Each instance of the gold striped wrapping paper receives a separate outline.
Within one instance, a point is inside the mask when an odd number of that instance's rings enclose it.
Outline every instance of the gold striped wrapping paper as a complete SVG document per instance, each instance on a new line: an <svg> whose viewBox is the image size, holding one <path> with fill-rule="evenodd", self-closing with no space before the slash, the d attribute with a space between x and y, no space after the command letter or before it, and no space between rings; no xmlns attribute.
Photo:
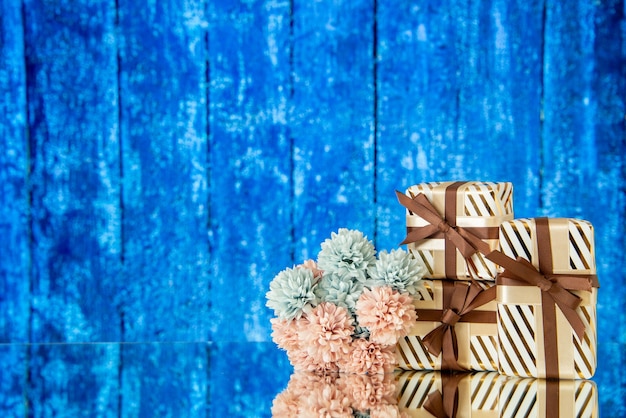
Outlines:
<svg viewBox="0 0 626 418"><path fill-rule="evenodd" d="M513 378L509 377L501 381L498 407L501 418L523 418L527 417L548 418L599 418L598 393L596 384L590 380L549 380L529 378Z"/></svg>
<svg viewBox="0 0 626 418"><path fill-rule="evenodd" d="M513 219L513 187L511 183L505 182L431 182L418 184L407 189L405 194L412 198L421 193L432 203L435 208L443 217L446 212L446 190L450 187L457 187L456 198L455 219L445 219L452 226L481 229L490 228L495 229L497 235L492 239L483 239L492 250L498 248L497 229L502 222ZM446 263L445 246L451 244L442 237L436 237L413 242L408 244L408 250L427 267L425 278L456 278L463 280L470 278L470 274L466 261L458 250L453 252L456 256L456 273L446 273ZM475 279L493 281L497 273L495 264L485 259L481 253L475 253L469 260L477 273ZM428 222L421 217L407 210L406 222L407 230L427 226Z"/></svg>
<svg viewBox="0 0 626 418"><path fill-rule="evenodd" d="M454 374L455 382L443 382L448 377L445 373L434 371L403 371L397 373L398 406L401 412L411 417L430 417L440 415L432 413L432 408L428 408L428 400L430 396L441 394L444 403L449 402L449 396L458 396L458 405L455 416L457 418L499 418L499 401L500 385L505 378L496 372L478 372L458 374Z"/></svg>
<svg viewBox="0 0 626 418"><path fill-rule="evenodd" d="M456 334L458 347L458 363L463 369L481 371L498 371L497 323L483 323L459 322L454 326ZM398 367L407 370L442 370L442 353L437 356L430 353L424 345L422 341L425 336L439 326L442 322L436 321L420 321L419 315L408 336L400 339L396 347L396 358ZM424 280L422 289L414 299L414 304L417 310L443 310L443 300L444 286L453 286L455 282L451 281L431 280ZM496 301L493 300L473 310L481 312L496 312ZM480 286L485 289L495 286L488 282L480 282Z"/></svg>
<svg viewBox="0 0 626 418"><path fill-rule="evenodd" d="M499 372L509 376L533 377L546 378L546 353L544 341L544 324L542 300L542 290L535 286L517 286L497 285ZM574 333L571 326L560 309L556 307L556 338L558 350L558 378L587 379L594 375L596 367L596 312L597 290L594 286L591 291L570 291L582 299L581 305L575 311L585 325L585 332L581 341ZM593 228L589 222L575 219L555 218L548 221L553 270L553 274L582 275L596 275L595 264ZM540 263L538 253L536 219L516 219L502 224L500 234L500 246L503 253L512 258L522 257L538 268Z"/></svg>

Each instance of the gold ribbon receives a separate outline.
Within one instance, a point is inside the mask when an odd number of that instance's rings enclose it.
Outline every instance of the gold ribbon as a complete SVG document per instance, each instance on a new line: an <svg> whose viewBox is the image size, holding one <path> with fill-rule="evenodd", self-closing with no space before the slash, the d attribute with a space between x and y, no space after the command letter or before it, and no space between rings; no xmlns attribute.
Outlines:
<svg viewBox="0 0 626 418"><path fill-rule="evenodd" d="M457 413L458 405L458 390L459 382L468 375L466 374L453 373L455 374L441 373L442 385L442 391L435 391L429 394L426 400L423 404L423 408L428 412L437 418L455 418Z"/></svg>
<svg viewBox="0 0 626 418"><path fill-rule="evenodd" d="M445 274L447 278L457 277L455 247L467 261L478 250L475 244L476 240L498 238L499 227L461 227L456 225L457 190L466 182L455 182L446 188L445 195L445 213L443 217L423 193L419 193L413 199L396 190L396 194L399 201L409 211L425 220L428 224L422 227L407 227L407 235L400 245L416 242L428 238L445 238ZM470 269L470 273L478 274ZM468 267L473 266L469 262Z"/></svg>
<svg viewBox="0 0 626 418"><path fill-rule="evenodd" d="M466 370L458 364L458 346L455 328L456 322L491 323L496 323L496 313L487 311L475 311L474 309L496 299L496 286L485 290L473 281L469 286L466 282L454 282L442 281L443 293L442 310L432 310L416 309L418 321L438 321L442 323L421 339L424 345L430 353L436 356L442 354L441 370Z"/></svg>

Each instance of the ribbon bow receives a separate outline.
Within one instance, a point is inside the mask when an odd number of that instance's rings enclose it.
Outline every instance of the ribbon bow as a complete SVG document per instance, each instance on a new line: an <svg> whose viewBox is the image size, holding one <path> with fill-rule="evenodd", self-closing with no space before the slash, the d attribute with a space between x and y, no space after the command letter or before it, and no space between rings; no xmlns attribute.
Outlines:
<svg viewBox="0 0 626 418"><path fill-rule="evenodd" d="M400 192L396 190L396 194L399 201L405 208L427 221L429 224L423 227L417 228L411 228L408 232L406 237L400 245L411 243L442 233L446 239L456 247L466 259L470 257L477 251L467 237L469 233L461 227L455 225L451 226L438 212L424 194L420 193L412 199Z"/></svg>
<svg viewBox="0 0 626 418"><path fill-rule="evenodd" d="M455 374L441 373L442 384L442 388L441 392L437 390L429 394L426 400L423 404L423 408L428 412L437 418L452 418L456 417L458 406L458 390L459 382L468 374Z"/></svg>
<svg viewBox="0 0 626 418"><path fill-rule="evenodd" d="M580 290L591 291L592 286L592 282L589 276L569 275L543 274L535 269L533 265L525 259L518 257L516 261L505 261L501 260L500 263L506 269L500 275L498 284L507 285L521 284L514 282L519 282L536 286L558 306L570 324L579 339L583 338L585 329L585 325L576 312L576 309L581 302L581 298L568 291L571 290Z"/></svg>
<svg viewBox="0 0 626 418"><path fill-rule="evenodd" d="M442 323L426 335L421 341L430 353L436 356L442 353L442 369L455 370L463 370L458 363L458 347L455 326L457 322L496 322L495 312L479 311L473 310L496 298L496 288L483 289L476 283L467 284L463 282L444 282L444 305L439 318L435 318L436 312L417 309L419 320L438 320ZM454 287L450 295L445 295L447 287Z"/></svg>

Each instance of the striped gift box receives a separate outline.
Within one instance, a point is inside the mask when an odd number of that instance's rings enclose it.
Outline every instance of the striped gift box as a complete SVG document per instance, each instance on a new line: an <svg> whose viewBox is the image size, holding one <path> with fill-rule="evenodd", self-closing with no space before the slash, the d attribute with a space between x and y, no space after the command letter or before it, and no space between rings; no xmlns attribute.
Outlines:
<svg viewBox="0 0 626 418"><path fill-rule="evenodd" d="M473 182L438 182L422 183L408 188L405 194L414 200L420 195L424 195L445 223L452 228L462 228L476 236L489 245L491 250L498 249L498 228L502 222L513 219L513 185L507 182ZM441 278L466 280L471 277L478 280L494 281L496 274L496 265L479 253L475 253L466 259L453 245L443 232L438 230L429 237L412 242L405 240L409 249L427 268L426 278ZM417 213L407 208L406 224L407 228L407 239L415 231L426 228L432 229L433 224Z"/></svg>
<svg viewBox="0 0 626 418"><path fill-rule="evenodd" d="M498 371L498 360L495 289L493 284L488 282L474 282L471 286L479 287L477 291L491 290L492 300L485 303L460 316L457 322L449 327L448 332L454 331L454 335L458 348L458 357L454 365L446 364L446 350L450 349L443 346L443 351L437 354L431 353L424 342L430 332L435 332L444 325L446 309L461 313L468 310L461 306L473 303L468 298L467 303L453 306L453 300L470 286L470 282L435 280L424 280L422 289L414 299L417 315L417 319L408 336L401 338L396 347L396 358L398 367L407 370L457 370Z"/></svg>
<svg viewBox="0 0 626 418"><path fill-rule="evenodd" d="M397 373L398 407L405 416L414 417L464 417L499 418L499 396L501 382L506 378L495 372L481 372L448 374L434 371L403 371ZM454 406L455 397L457 401Z"/></svg>
<svg viewBox="0 0 626 418"><path fill-rule="evenodd" d="M498 406L501 418L524 418L528 417L547 418L599 418L598 397L597 385L591 380L551 380L528 378L506 378L501 382Z"/></svg>
<svg viewBox="0 0 626 418"><path fill-rule="evenodd" d="M595 266L593 227L588 221L564 218L536 218L532 219L517 219L503 223L500 229L500 250L509 257L527 261L545 277L555 283L562 283L562 287L580 299L580 304L569 315L551 299L547 298L548 289L513 281L512 283L498 276L497 291L499 371L508 376L551 378L588 379L596 372L596 318L597 282ZM572 287L567 283L588 276L589 290ZM584 332L579 336L574 331L570 315L577 316L584 326Z"/></svg>

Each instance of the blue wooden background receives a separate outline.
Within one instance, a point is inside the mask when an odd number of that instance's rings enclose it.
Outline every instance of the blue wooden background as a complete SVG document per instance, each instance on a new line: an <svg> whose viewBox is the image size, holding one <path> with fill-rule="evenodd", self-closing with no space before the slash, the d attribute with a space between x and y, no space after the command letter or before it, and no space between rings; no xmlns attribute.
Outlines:
<svg viewBox="0 0 626 418"><path fill-rule="evenodd" d="M216 367L221 356L237 352L230 344L270 341L270 312L263 304L270 280L280 269L316 255L320 242L339 227L360 228L381 249L394 249L404 236L404 210L396 202L394 191L422 181L472 179L513 181L516 217L545 215L586 218L595 225L598 267L602 286L599 299L600 378L624 383L619 368L602 366L610 357L615 364L626 365L626 240L626 135L626 24L624 0L562 2L554 0L425 1L325 0L172 0L143 2L128 0L0 0L0 318L1 368L15 371L2 376L0 387L27 387L32 398L58 393L23 376L25 366L35 374L50 373L49 364L57 364L69 379L58 390L64 392L84 369L73 367L73 349L39 343L212 341L208 349L189 348L193 363L179 365L173 376ZM133 392L133 365L178 358L175 344L148 355L132 345L93 345L93 355L100 365L90 370L97 393ZM179 380L179 393L197 393L198 381ZM133 405L104 402L103 410L131 411ZM66 403L97 402L93 394ZM207 384L210 372L196 378Z"/></svg>

